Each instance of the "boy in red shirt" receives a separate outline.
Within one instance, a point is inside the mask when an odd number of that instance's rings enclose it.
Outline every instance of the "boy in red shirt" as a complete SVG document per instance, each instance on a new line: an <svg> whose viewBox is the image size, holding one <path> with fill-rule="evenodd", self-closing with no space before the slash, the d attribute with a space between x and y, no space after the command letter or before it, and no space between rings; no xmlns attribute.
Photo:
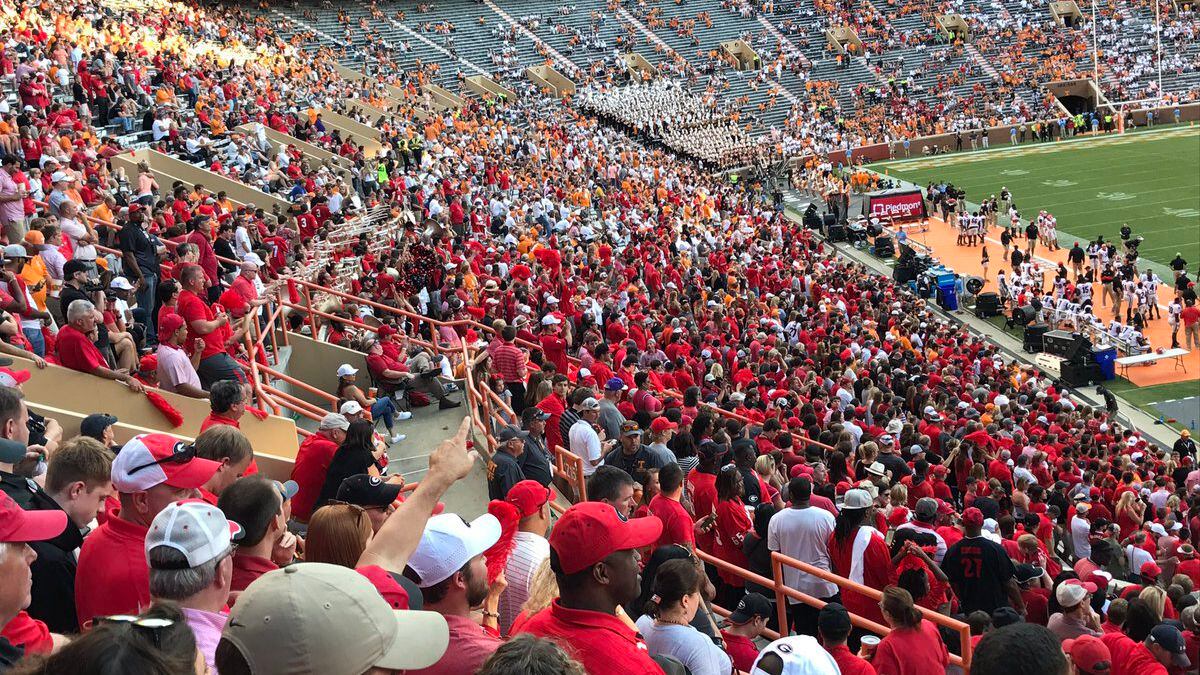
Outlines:
<svg viewBox="0 0 1200 675"><path fill-rule="evenodd" d="M875 675L876 671L871 663L851 652L846 643L852 627L847 609L839 603L829 603L820 610L818 617L818 631L821 644L836 662L842 675Z"/></svg>
<svg viewBox="0 0 1200 675"><path fill-rule="evenodd" d="M737 671L750 672L759 653L758 648L753 641L767 625L773 611L771 602L764 596L758 593L747 593L740 601L728 618L730 627L720 632L726 644L726 651Z"/></svg>

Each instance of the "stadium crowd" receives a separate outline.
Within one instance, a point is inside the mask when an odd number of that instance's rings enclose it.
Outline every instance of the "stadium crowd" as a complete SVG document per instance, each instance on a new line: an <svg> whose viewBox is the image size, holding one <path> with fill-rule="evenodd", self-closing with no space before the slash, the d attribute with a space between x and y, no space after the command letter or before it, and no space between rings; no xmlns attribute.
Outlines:
<svg viewBox="0 0 1200 675"><path fill-rule="evenodd" d="M3 72L12 76L22 108L6 113L0 201L5 240L0 352L149 388L208 398L214 414L192 444L155 432L114 447L112 416L90 415L75 438L29 409L20 388L34 373L0 367L0 577L0 657L0 670L15 672L426 673L940 673L963 647L924 611L966 619L976 642L971 673L1095 673L1176 673L1199 662L1195 590L1200 581L1200 472L1190 437L1165 450L943 317L909 292L842 258L778 210L759 185L722 181L574 110L531 97L503 105L472 100L451 115L404 109L376 121L383 151L375 156L322 121L319 109L345 110L380 93L340 79L330 54L291 53L266 24L232 8L117 15L44 6L20 16L6 12ZM288 276L330 247L352 213L378 203L398 214L384 250L365 232L328 252L316 280L332 284L336 260L352 262L354 294L426 316L474 322L437 332L341 298L319 298L323 339L360 349L382 396L365 396L339 367L340 405L301 446L289 482L257 475L252 445L236 425L249 404L241 336ZM429 455L429 473L407 496L373 439L375 424L429 399L453 408L442 373L469 367L508 404L509 425L472 430L468 419ZM156 147L281 195L293 204L285 213L241 204L193 185L158 185L151 171L123 177L111 166L120 146L103 135L114 100L129 101ZM829 604L820 610L790 602L782 627L770 592L696 554L769 577L774 550L882 593L881 599L789 567L786 585ZM488 430L500 442L489 462L489 512L469 522L438 507L440 498L479 461L467 437ZM253 121L332 150L351 165L348 183L335 167L232 129ZM412 345L412 337L471 347L472 362L442 365ZM558 452L579 457L587 491L552 467ZM880 641L851 625L850 613L892 628ZM242 61L203 51L207 43L244 47ZM754 641L765 627L797 633L768 644ZM555 518L550 502L573 503Z"/></svg>

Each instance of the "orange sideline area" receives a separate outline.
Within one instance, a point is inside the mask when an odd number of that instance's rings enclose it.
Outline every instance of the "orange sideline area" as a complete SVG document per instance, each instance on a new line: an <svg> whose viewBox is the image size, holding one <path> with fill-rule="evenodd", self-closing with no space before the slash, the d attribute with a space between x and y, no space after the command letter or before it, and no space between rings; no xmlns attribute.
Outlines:
<svg viewBox="0 0 1200 675"><path fill-rule="evenodd" d="M936 259L961 275L983 276L981 246L968 247L956 244L958 232L942 219L931 215L927 232L922 233L916 224L905 227L909 240L928 246ZM1184 357L1186 372L1177 368L1173 359L1165 359L1146 365L1129 366L1127 378L1139 387L1195 380L1200 381L1200 351L1192 351ZM1171 344L1171 332L1166 320L1166 307L1174 297L1173 279L1165 277L1157 292L1162 318L1149 321L1145 333L1153 348L1169 348ZM990 258L985 290L996 291L996 275L1001 268L1010 271L1000 240L998 227L989 228L986 244ZM1076 240L1065 233L1059 232L1060 250L1049 251L1039 243L1034 252L1035 259L1043 264L1067 263L1067 253ZM1113 318L1112 305L1099 307L1098 316L1106 322ZM1179 333L1180 345L1184 346L1182 329ZM1102 295L1097 292L1092 295L1098 302ZM1054 275L1047 274L1047 284ZM1023 234L1019 242L1025 242Z"/></svg>

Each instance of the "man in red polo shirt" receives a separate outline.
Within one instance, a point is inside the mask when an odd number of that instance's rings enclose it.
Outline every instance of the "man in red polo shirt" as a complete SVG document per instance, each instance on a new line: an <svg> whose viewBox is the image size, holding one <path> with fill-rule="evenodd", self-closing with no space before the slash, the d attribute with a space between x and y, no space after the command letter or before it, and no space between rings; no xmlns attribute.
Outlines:
<svg viewBox="0 0 1200 675"><path fill-rule="evenodd" d="M335 413L326 414L318 426L318 432L305 439L298 449L290 478L298 485L298 489L292 501L292 512L295 518L306 523L311 516L316 501L320 494L329 466L341 443L345 440L349 422L343 415Z"/></svg>
<svg viewBox="0 0 1200 675"><path fill-rule="evenodd" d="M209 391L210 413L203 421L200 429L201 433L215 425L227 425L240 429L240 419L245 415L247 394L245 385L235 380L224 380L213 383Z"/></svg>
<svg viewBox="0 0 1200 675"><path fill-rule="evenodd" d="M674 544L684 546L693 552L695 548L695 525L691 517L680 503L685 477L682 468L676 463L672 462L662 467L659 472L660 491L651 500L649 507L651 513L659 518L663 524L663 532L656 546L662 546Z"/></svg>
<svg viewBox="0 0 1200 675"><path fill-rule="evenodd" d="M125 444L113 462L111 473L113 484L118 493L121 508L110 512L107 521L84 540L80 553L75 587L77 612L81 626L88 626L95 617L119 614L137 614L150 605L149 576L144 544L149 525L157 514L173 501L198 497L198 491L219 469L220 463L196 457L194 448L167 434L146 434L137 436Z"/></svg>
<svg viewBox="0 0 1200 675"><path fill-rule="evenodd" d="M203 340L204 344L197 372L206 391L216 381L234 379L245 381L245 373L225 350L226 342L232 334L229 324L229 315L224 312L217 314L204 299L206 279L204 271L196 265L189 265L184 267L180 274L181 291L177 303L176 312L185 319L188 327L188 336L186 344L195 344L196 339Z"/></svg>
<svg viewBox="0 0 1200 675"><path fill-rule="evenodd" d="M570 507L558 521L550 537L551 552L550 563L558 582L559 596L549 607L530 618L519 631L554 640L583 664L589 674L660 675L663 671L649 656L646 646L637 633L615 615L617 608L632 601L640 592L638 581L639 561L637 550L657 542L662 530L662 522L655 515L622 521L613 507L602 502L581 502Z"/></svg>
<svg viewBox="0 0 1200 675"><path fill-rule="evenodd" d="M64 367L124 383L135 392L143 392L145 387L128 373L112 370L93 342L97 327L97 313L93 304L84 300L76 300L67 308L66 315L68 324L59 331L56 344L59 362Z"/></svg>

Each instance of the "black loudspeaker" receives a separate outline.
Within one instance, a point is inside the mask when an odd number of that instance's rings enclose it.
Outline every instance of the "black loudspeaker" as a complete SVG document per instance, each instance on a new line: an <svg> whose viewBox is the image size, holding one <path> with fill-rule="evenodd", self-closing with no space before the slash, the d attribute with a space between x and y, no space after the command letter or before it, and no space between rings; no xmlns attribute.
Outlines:
<svg viewBox="0 0 1200 675"><path fill-rule="evenodd" d="M993 292L988 292L977 295L976 300L975 313L977 317L986 318L1002 315L1002 310L999 295Z"/></svg>
<svg viewBox="0 0 1200 675"><path fill-rule="evenodd" d="M1048 330L1047 324L1029 324L1025 326L1023 345L1024 350L1029 353L1037 353L1043 351L1043 337Z"/></svg>
<svg viewBox="0 0 1200 675"><path fill-rule="evenodd" d="M977 296L982 290L985 284L984 280L982 278L975 276L968 276L964 283L964 287L968 294Z"/></svg>
<svg viewBox="0 0 1200 675"><path fill-rule="evenodd" d="M1021 307L1014 308L1011 316L1012 324L1019 326L1026 326L1032 323L1035 319L1037 315L1037 311L1031 306L1026 305Z"/></svg>
<svg viewBox="0 0 1200 675"><path fill-rule="evenodd" d="M1097 383L1102 381L1102 373L1097 363L1063 361L1060 366L1061 372L1061 379L1070 386L1079 387Z"/></svg>
<svg viewBox="0 0 1200 675"><path fill-rule="evenodd" d="M844 224L836 223L825 225L825 233L828 240L833 243L847 241L847 230Z"/></svg>
<svg viewBox="0 0 1200 675"><path fill-rule="evenodd" d="M889 236L880 236L875 237L874 243L875 256L886 259L894 257L895 251L894 240Z"/></svg>
<svg viewBox="0 0 1200 675"><path fill-rule="evenodd" d="M826 228L833 226L837 223L837 218L836 214L832 213L822 214L822 226Z"/></svg>
<svg viewBox="0 0 1200 675"><path fill-rule="evenodd" d="M900 284L905 284L916 279L917 275L915 268L905 265L898 265L894 268L893 277L894 281Z"/></svg>
<svg viewBox="0 0 1200 675"><path fill-rule="evenodd" d="M1048 354L1066 359L1075 342L1075 336L1071 332L1060 330L1055 330L1046 333L1043 338L1043 351Z"/></svg>
<svg viewBox="0 0 1200 675"><path fill-rule="evenodd" d="M1092 348L1092 344L1089 338L1081 334L1073 334L1074 339L1063 356L1063 358L1074 363L1091 362L1093 353Z"/></svg>

